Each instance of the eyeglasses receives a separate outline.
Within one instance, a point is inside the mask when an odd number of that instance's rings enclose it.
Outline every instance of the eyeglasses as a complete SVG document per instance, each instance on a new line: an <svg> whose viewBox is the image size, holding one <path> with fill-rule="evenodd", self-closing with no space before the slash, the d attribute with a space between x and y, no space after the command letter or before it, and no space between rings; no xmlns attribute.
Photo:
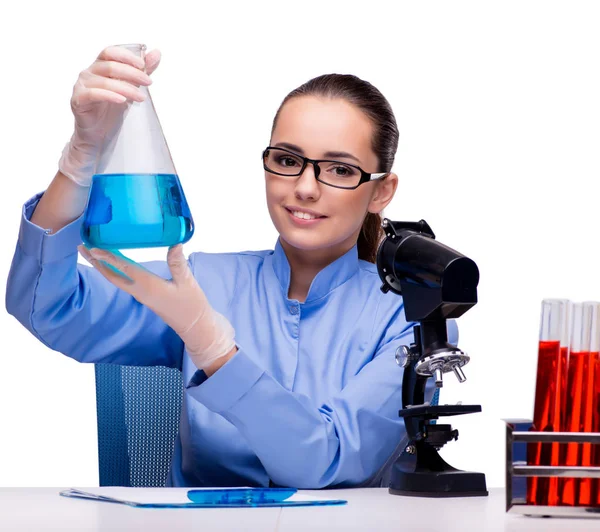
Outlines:
<svg viewBox="0 0 600 532"><path fill-rule="evenodd" d="M271 173L287 177L296 177L302 174L309 162L313 165L315 177L318 181L333 187L345 189L356 189L361 184L386 177L390 173L367 173L357 166L343 162L330 160L315 160L304 157L286 149L269 147L264 150L262 156L264 169Z"/></svg>

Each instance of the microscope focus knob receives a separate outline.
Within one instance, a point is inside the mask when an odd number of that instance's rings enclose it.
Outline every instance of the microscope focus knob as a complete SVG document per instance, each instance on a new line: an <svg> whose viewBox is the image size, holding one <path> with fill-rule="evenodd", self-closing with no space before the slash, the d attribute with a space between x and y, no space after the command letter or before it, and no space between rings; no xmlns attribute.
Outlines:
<svg viewBox="0 0 600 532"><path fill-rule="evenodd" d="M409 346L403 345L398 347L395 354L395 358L396 362L400 367L405 368L409 365L410 361L411 353Z"/></svg>

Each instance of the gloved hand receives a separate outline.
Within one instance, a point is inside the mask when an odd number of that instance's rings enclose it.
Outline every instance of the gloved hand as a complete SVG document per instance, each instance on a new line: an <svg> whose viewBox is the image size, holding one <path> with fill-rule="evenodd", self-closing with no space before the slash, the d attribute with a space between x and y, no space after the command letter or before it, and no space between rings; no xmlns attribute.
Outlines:
<svg viewBox="0 0 600 532"><path fill-rule="evenodd" d="M110 46L102 51L92 65L81 72L74 86L71 101L71 107L75 120L74 133L63 150L59 163L59 168L62 173L81 186L87 187L91 185L96 160L105 133L122 117L127 105L127 99L140 102L146 98L138 86L142 85L150 85L152 82L149 76L158 66L161 56L159 50L154 50L146 55L145 61L128 49L117 46Z"/></svg>
<svg viewBox="0 0 600 532"><path fill-rule="evenodd" d="M78 248L82 255L106 278L118 287L129 293L138 301L152 310L164 320L182 339L193 362L200 369L204 369L216 360L230 353L236 346L234 340L235 331L227 319L213 309L194 277L183 254L182 244L170 248L167 255L167 260L172 277L169 281L163 279L122 255L118 256L108 251L95 248L89 250L81 244ZM114 271L111 267L117 268L126 277Z"/></svg>

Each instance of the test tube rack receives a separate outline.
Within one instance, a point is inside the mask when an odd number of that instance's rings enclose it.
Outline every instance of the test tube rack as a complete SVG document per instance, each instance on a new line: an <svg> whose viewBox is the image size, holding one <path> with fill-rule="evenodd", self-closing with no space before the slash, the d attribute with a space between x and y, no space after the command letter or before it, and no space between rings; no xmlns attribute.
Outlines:
<svg viewBox="0 0 600 532"><path fill-rule="evenodd" d="M588 443L600 445L600 432L542 432L530 431L533 421L522 419L505 419L506 427L506 512L535 517L583 517L600 519L600 506L554 506L532 505L527 503L527 477L553 477L595 479L600 479L600 467L596 466L589 467L575 466L548 466L528 465L526 457L526 444L534 442L553 443ZM515 451L515 444L523 443L520 447L520 453Z"/></svg>

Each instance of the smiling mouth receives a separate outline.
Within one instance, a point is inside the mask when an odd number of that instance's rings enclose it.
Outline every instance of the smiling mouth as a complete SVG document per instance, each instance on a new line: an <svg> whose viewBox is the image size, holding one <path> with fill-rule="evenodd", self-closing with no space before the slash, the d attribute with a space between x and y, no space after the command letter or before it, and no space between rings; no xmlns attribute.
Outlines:
<svg viewBox="0 0 600 532"><path fill-rule="evenodd" d="M312 220L326 218L326 217L327 216L310 214L305 212L292 210L286 207L286 211L296 218L300 220Z"/></svg>

